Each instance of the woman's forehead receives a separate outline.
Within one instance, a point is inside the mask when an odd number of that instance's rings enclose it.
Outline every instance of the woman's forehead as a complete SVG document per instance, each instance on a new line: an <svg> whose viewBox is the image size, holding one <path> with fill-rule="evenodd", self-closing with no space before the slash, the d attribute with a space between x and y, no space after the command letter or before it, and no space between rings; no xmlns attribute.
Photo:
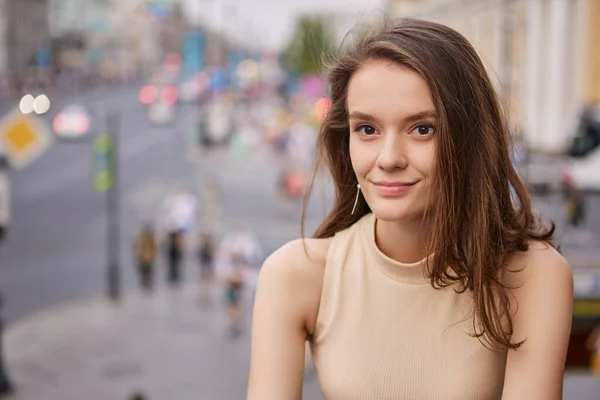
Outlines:
<svg viewBox="0 0 600 400"><path fill-rule="evenodd" d="M382 61L370 61L362 66L353 74L348 85L347 106L349 115L366 114L385 119L391 119L404 118L411 115L435 110L429 87L424 79L413 69L392 62Z"/></svg>

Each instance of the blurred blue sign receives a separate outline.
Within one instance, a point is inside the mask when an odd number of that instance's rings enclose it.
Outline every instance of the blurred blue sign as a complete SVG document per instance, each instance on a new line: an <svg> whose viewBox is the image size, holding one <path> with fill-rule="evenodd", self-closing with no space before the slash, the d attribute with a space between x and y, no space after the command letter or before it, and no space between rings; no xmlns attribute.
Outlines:
<svg viewBox="0 0 600 400"><path fill-rule="evenodd" d="M185 75L190 76L195 74L203 68L203 57L205 45L205 41L202 35L198 32L189 32L185 37L183 43L183 70Z"/></svg>

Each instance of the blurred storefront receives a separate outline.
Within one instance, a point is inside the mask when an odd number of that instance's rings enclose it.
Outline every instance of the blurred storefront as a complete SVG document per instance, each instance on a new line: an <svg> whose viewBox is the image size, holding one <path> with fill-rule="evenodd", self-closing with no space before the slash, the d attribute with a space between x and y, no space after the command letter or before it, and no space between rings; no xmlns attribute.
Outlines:
<svg viewBox="0 0 600 400"><path fill-rule="evenodd" d="M49 50L49 29L47 16L48 10L48 0L1 0L0 5L0 96L8 95L33 81L46 81L48 77L49 58L48 54Z"/></svg>
<svg viewBox="0 0 600 400"><path fill-rule="evenodd" d="M139 0L112 1L108 0L50 0L52 5L50 9L51 32L55 42L59 42L63 46L58 46L56 68L60 70L77 68L86 74L109 80L119 80L151 74L154 67L161 62L164 56L173 50L173 43L179 40L177 33L187 28L174 2ZM73 37L78 37L84 46L72 46L63 44ZM77 60L77 65L60 62L66 58L69 61Z"/></svg>
<svg viewBox="0 0 600 400"><path fill-rule="evenodd" d="M600 39L600 2L590 0L388 0L388 13L395 17L415 17L438 21L454 28L466 36L475 46L502 95L516 130L534 150L545 152L559 152L564 150L575 131L577 120L583 107L600 99L600 55L595 47Z"/></svg>

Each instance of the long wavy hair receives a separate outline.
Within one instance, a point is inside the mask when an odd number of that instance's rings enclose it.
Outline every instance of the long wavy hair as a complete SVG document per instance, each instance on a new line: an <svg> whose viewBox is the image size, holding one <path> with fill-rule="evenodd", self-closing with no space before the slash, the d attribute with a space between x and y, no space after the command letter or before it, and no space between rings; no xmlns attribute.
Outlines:
<svg viewBox="0 0 600 400"><path fill-rule="evenodd" d="M349 123L347 105L348 84L353 74L363 63L374 60L390 61L415 70L428 83L438 120L436 130L436 158L430 195L432 207L426 212L432 231L427 246L428 254L435 254L428 260L431 285L436 289L451 286L460 293L468 292L474 299L473 322L474 334L483 344L496 348L518 349L523 342L512 342L513 327L507 288L501 281L510 254L527 250L529 241L542 241L552 245L555 227L545 228L533 213L527 187L514 169L510 155L511 140L506 118L492 84L481 61L473 47L461 34L446 26L422 20L404 19L395 21L386 21L378 27L345 39L340 55L330 68L331 106L320 128L315 174L324 166L330 170L335 187L334 206L313 235L317 238L327 238L347 228L371 211L361 195L355 214L351 214L356 194L356 177L351 164L349 149ZM309 189L305 202L305 209L310 193Z"/></svg>

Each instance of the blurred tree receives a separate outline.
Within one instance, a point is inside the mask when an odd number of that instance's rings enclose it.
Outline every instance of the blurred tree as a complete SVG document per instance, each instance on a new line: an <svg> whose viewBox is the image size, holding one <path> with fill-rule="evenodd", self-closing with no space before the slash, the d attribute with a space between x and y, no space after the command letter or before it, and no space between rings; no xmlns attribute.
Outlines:
<svg viewBox="0 0 600 400"><path fill-rule="evenodd" d="M317 17L302 17L297 22L293 36L284 53L284 63L289 70L300 76L319 74L323 71L323 56L328 56L332 49L331 42L331 38L323 20Z"/></svg>

